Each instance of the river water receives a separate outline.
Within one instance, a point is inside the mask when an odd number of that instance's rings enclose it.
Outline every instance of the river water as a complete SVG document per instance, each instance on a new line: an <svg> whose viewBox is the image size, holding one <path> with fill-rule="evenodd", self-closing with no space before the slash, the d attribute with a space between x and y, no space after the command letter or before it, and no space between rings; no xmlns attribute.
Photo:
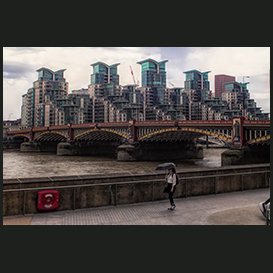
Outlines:
<svg viewBox="0 0 273 273"><path fill-rule="evenodd" d="M3 179L12 178L48 177L59 176L95 174L106 174L126 172L128 171L141 173L148 171L154 171L158 164L165 163L162 161L128 162L117 162L116 158L108 158L89 156L57 156L56 154L48 153L21 153L20 151L10 150L3 150ZM173 161L177 166L177 170L192 168L200 168L221 167L221 155L226 149L208 149L204 148L204 158L201 160L189 160Z"/></svg>

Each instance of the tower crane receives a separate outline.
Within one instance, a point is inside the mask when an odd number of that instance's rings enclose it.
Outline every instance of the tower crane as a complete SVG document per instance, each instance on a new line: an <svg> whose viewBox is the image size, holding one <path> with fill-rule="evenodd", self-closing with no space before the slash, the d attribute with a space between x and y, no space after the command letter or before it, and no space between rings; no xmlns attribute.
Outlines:
<svg viewBox="0 0 273 273"><path fill-rule="evenodd" d="M174 88L176 87L170 82L168 83L171 84L173 87Z"/></svg>
<svg viewBox="0 0 273 273"><path fill-rule="evenodd" d="M132 67L130 66L131 73L133 78L134 84L137 85L139 84L139 82L137 79L137 83L136 83L133 71Z"/></svg>

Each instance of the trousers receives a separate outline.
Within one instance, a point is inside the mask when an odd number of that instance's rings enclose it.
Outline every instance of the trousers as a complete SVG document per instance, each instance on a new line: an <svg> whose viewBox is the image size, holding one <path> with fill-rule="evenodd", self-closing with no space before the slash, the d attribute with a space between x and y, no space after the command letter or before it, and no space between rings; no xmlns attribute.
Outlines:
<svg viewBox="0 0 273 273"><path fill-rule="evenodd" d="M175 191L176 187L175 185L172 193L171 191L172 185L171 183L168 183L168 197L170 201L171 206L174 204L173 195Z"/></svg>

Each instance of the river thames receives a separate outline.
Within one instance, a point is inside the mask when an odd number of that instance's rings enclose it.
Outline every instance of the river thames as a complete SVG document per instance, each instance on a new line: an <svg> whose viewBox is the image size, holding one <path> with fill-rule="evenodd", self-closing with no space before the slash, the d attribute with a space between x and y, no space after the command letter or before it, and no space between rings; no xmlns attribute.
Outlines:
<svg viewBox="0 0 273 273"><path fill-rule="evenodd" d="M91 156L57 156L56 154L48 153L21 153L20 151L10 150L3 150L3 179L12 178L46 177L61 176L96 174L106 174L126 172L128 171L141 173L142 172L153 171L156 169L157 165L163 163L163 161L151 161L129 162L117 162L116 158L107 158ZM221 155L226 149L204 149L204 158L201 160L189 160L173 161L177 166L177 170L192 168L200 168L221 167Z"/></svg>

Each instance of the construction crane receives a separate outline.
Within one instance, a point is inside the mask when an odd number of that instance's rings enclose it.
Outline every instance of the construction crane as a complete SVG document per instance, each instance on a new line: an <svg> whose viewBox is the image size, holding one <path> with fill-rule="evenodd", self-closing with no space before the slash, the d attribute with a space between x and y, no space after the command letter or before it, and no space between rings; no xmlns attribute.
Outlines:
<svg viewBox="0 0 273 273"><path fill-rule="evenodd" d="M171 84L173 87L174 88L176 87L170 82L168 83Z"/></svg>
<svg viewBox="0 0 273 273"><path fill-rule="evenodd" d="M133 78L134 84L137 85L139 84L139 82L137 79L137 83L136 83L133 71L132 67L130 66L131 73Z"/></svg>

